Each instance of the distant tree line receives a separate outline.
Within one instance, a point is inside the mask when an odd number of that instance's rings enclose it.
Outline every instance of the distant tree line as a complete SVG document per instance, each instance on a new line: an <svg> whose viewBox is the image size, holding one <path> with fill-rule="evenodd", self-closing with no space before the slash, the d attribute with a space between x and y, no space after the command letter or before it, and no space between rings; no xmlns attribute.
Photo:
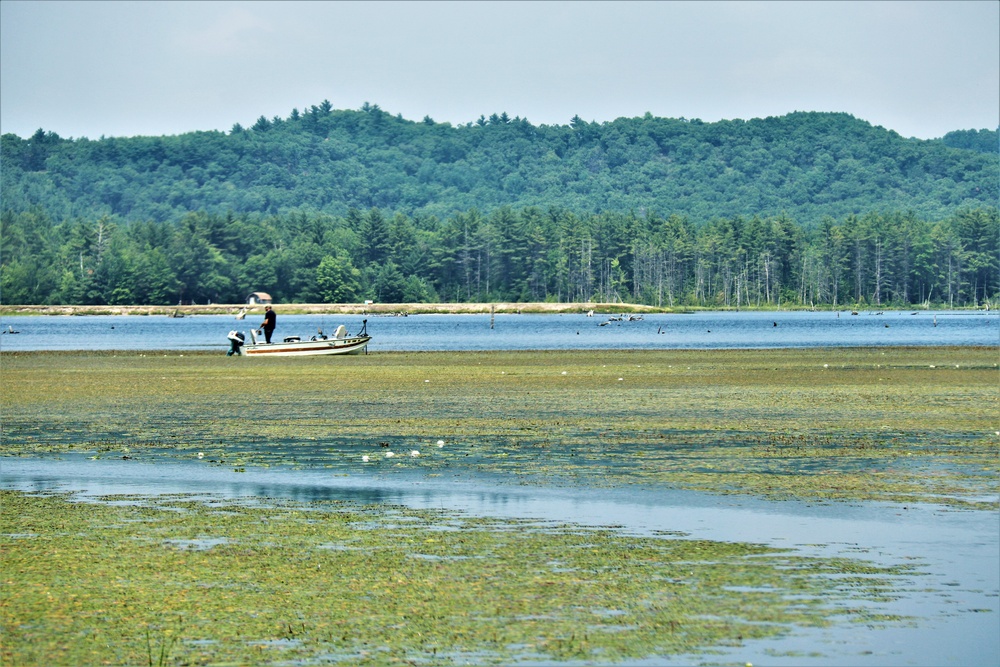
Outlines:
<svg viewBox="0 0 1000 667"><path fill-rule="evenodd" d="M297 211L344 217L350 209L400 212L408 216L448 218L475 209L488 214L506 205L516 209L559 207L583 215L615 211L671 211L699 225L721 218L788 215L808 228L829 217L839 220L870 211L910 211L929 219L940 220L960 209L996 205L1000 192L1000 147L996 130L957 130L936 141L909 139L843 113L798 112L779 117L711 122L646 116L598 123L575 117L565 125L532 125L527 119L494 113L463 125L407 120L367 103L360 110L336 110L327 100L282 117L260 117L251 127L234 126L230 132L197 132L161 137L67 139L41 129L26 140L10 134L0 137L0 196L4 210L22 214L41 208L53 222L107 217L124 222L178 222L192 211L283 218Z"/></svg>
<svg viewBox="0 0 1000 667"><path fill-rule="evenodd" d="M175 222L125 221L113 215L56 219L41 208L24 211L5 210L0 217L0 295L6 304L123 304L242 303L251 291L267 291L279 302L482 302L571 301L636 302L658 306L757 307L794 306L850 307L977 306L1000 298L1000 214L995 206L966 207L935 221L907 211L872 212L804 225L787 215L719 217L698 225L683 214L660 215L652 211L580 213L559 207L500 207L486 214L474 208L443 217L351 208L343 215L295 212L276 214L189 212Z"/></svg>

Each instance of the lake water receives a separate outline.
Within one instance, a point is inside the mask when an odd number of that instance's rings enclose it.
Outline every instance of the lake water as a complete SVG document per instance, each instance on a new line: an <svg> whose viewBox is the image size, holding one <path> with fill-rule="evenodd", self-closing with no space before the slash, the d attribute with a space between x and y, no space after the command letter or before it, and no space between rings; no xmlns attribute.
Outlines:
<svg viewBox="0 0 1000 667"><path fill-rule="evenodd" d="M1000 346L1000 312L971 311L863 312L853 316L848 312L795 312L710 312L646 315L639 321L609 321L608 316L503 314L494 317L492 329L490 315L414 315L406 317L368 316L367 329L373 338L368 351L469 351L498 350L641 349L691 349L890 346ZM0 334L0 351L64 350L228 350L227 333L234 329L246 332L261 323L258 314L238 322L232 315L202 315L177 318L158 316L8 316L0 318L0 331L16 330L19 334ZM282 315L278 306L277 339L294 334L307 339L321 329L328 334L344 323L352 334L361 329L364 316Z"/></svg>

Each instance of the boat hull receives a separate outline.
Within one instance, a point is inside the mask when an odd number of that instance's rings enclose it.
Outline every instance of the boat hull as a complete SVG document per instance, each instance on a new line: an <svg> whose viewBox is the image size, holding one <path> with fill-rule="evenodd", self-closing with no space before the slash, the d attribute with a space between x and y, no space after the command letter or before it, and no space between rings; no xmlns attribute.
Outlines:
<svg viewBox="0 0 1000 667"><path fill-rule="evenodd" d="M370 336L356 336L347 338L333 338L324 340L250 344L244 348L243 353L249 356L318 356L362 353L370 340Z"/></svg>

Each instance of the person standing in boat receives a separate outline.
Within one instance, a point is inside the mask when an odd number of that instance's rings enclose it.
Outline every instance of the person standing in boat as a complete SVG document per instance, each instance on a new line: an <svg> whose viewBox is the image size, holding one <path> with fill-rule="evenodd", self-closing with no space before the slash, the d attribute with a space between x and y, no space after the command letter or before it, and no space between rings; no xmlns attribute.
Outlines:
<svg viewBox="0 0 1000 667"><path fill-rule="evenodd" d="M265 308L264 322L260 325L264 332L266 343L271 344L271 337L276 325L276 314L268 304Z"/></svg>

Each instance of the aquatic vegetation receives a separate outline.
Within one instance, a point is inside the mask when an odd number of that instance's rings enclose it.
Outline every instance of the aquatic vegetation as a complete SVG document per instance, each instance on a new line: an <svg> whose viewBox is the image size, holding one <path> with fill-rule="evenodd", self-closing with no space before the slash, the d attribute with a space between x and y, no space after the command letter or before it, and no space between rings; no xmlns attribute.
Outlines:
<svg viewBox="0 0 1000 667"><path fill-rule="evenodd" d="M708 654L719 648L833 623L896 624L906 620L882 614L878 605L919 569L913 564L888 567L853 559L804 557L793 552L753 544L709 542L674 535L648 538L624 536L609 530L340 503L267 502L267 506L196 502L183 496L116 497L94 504L71 502L72 497L1 492L0 538L5 584L0 590L0 619L5 639L0 656L5 664L322 664L345 661L355 664L509 664L521 660L613 662L655 655Z"/></svg>
<svg viewBox="0 0 1000 667"><path fill-rule="evenodd" d="M381 354L335 360L239 360L207 354L161 356L33 353L4 355L4 378L19 390L0 397L0 415L5 425L4 454L32 454L73 450L118 457L196 456L208 465L328 467L349 474L418 469L431 474L471 471L504 475L516 483L616 485L649 484L778 498L936 502L965 507L996 507L1000 486L1000 437L996 436L1000 377L995 348L871 348L867 349L424 353Z"/></svg>
<svg viewBox="0 0 1000 667"><path fill-rule="evenodd" d="M3 354L4 391L0 398L3 456L57 456L66 452L151 462L178 458L240 472L254 466L324 469L335 475L390 476L413 473L454 477L482 473L517 485L659 486L826 502L881 500L901 503L934 502L962 509L997 509L1000 457L997 350L957 348L879 349L380 354L337 359L238 360L210 354ZM4 491L1 524L3 664L393 664L510 663L518 661L626 661L652 655L697 655L826 624L896 624L909 622L881 606L906 592L921 564L898 566L852 558L817 558L759 545L709 542L670 532L643 539L602 529L328 502L195 502L187 496L115 497L94 505Z"/></svg>

